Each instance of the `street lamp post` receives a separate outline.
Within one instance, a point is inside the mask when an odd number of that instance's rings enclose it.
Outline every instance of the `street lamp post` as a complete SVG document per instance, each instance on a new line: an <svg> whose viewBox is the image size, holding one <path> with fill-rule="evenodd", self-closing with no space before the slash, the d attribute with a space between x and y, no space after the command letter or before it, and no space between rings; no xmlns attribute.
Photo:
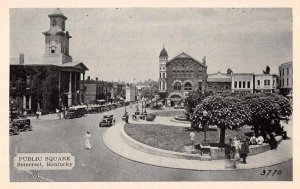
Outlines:
<svg viewBox="0 0 300 189"><path fill-rule="evenodd" d="M205 109L203 112L202 124L204 132L204 141L206 141L206 135L208 128L207 119L208 113Z"/></svg>
<svg viewBox="0 0 300 189"><path fill-rule="evenodd" d="M143 100L141 100L142 106L141 107L142 109L141 110L142 115L144 111L143 103Z"/></svg>

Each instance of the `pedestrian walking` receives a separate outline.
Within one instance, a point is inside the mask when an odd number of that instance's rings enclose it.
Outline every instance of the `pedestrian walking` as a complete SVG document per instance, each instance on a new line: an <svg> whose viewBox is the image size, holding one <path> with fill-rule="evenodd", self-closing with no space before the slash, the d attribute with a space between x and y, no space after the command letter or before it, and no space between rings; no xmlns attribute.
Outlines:
<svg viewBox="0 0 300 189"><path fill-rule="evenodd" d="M87 149L91 150L92 148L90 141L91 135L89 131L88 130L86 134L83 138L85 139L85 145L86 149Z"/></svg>
<svg viewBox="0 0 300 189"><path fill-rule="evenodd" d="M230 155L230 159L234 159L236 152L236 151L233 140L231 138L229 141L230 150L229 151Z"/></svg>
<svg viewBox="0 0 300 189"><path fill-rule="evenodd" d="M61 116L60 111L57 107L56 110L56 112L59 119L61 119Z"/></svg>
<svg viewBox="0 0 300 189"><path fill-rule="evenodd" d="M40 116L40 110L37 110L36 114L37 118L38 120Z"/></svg>
<svg viewBox="0 0 300 189"><path fill-rule="evenodd" d="M66 108L63 104L62 108L62 112L63 118L65 118L66 110Z"/></svg>
<svg viewBox="0 0 300 189"><path fill-rule="evenodd" d="M247 139L245 139L241 144L240 152L240 156L243 160L244 165L245 164L247 163L246 160L248 154L250 150L249 149L249 143Z"/></svg>
<svg viewBox="0 0 300 189"><path fill-rule="evenodd" d="M192 145L193 146L194 146L195 134L196 133L192 132L190 134L190 138Z"/></svg>
<svg viewBox="0 0 300 189"><path fill-rule="evenodd" d="M235 149L235 154L234 159L239 160L240 159L239 154L241 144L239 139L237 135L233 138L233 145Z"/></svg>
<svg viewBox="0 0 300 189"><path fill-rule="evenodd" d="M236 149L234 145L234 143L232 139L230 139L229 142L229 148L228 146L229 150L229 167L235 169L236 167L236 158L235 160L236 153Z"/></svg>

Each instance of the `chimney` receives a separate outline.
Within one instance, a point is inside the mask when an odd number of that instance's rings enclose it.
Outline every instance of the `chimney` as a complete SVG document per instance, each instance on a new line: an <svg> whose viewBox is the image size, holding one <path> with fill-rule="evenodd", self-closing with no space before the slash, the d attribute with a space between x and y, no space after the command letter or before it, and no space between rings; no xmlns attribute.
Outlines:
<svg viewBox="0 0 300 189"><path fill-rule="evenodd" d="M98 81L98 77L96 77L96 81Z"/></svg>
<svg viewBox="0 0 300 189"><path fill-rule="evenodd" d="M88 76L87 79L87 81L90 81L90 76Z"/></svg>
<svg viewBox="0 0 300 189"><path fill-rule="evenodd" d="M24 65L24 54L20 53L19 58L19 64Z"/></svg>

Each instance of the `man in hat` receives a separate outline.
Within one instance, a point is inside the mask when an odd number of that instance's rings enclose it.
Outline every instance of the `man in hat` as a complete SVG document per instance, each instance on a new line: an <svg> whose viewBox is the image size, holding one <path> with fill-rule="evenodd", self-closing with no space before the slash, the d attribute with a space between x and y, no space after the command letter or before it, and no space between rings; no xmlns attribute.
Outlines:
<svg viewBox="0 0 300 189"><path fill-rule="evenodd" d="M242 142L240 150L240 156L243 160L244 165L245 164L247 163L246 160L247 156L249 152L249 144L248 139L244 139Z"/></svg>

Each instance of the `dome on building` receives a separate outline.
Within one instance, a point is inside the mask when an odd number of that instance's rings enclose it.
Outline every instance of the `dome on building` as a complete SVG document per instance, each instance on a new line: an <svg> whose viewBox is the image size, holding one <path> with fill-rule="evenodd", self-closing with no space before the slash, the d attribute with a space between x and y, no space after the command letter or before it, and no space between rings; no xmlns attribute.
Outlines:
<svg viewBox="0 0 300 189"><path fill-rule="evenodd" d="M163 48L160 53L159 57L168 57L168 54L164 47Z"/></svg>
<svg viewBox="0 0 300 189"><path fill-rule="evenodd" d="M58 8L54 10L53 13L52 13L48 15L50 18L53 17L61 17L65 19L66 21L67 17L63 15L62 11Z"/></svg>
<svg viewBox="0 0 300 189"><path fill-rule="evenodd" d="M63 14L59 8L57 8L57 10L56 8L52 14L59 15L63 15Z"/></svg>

